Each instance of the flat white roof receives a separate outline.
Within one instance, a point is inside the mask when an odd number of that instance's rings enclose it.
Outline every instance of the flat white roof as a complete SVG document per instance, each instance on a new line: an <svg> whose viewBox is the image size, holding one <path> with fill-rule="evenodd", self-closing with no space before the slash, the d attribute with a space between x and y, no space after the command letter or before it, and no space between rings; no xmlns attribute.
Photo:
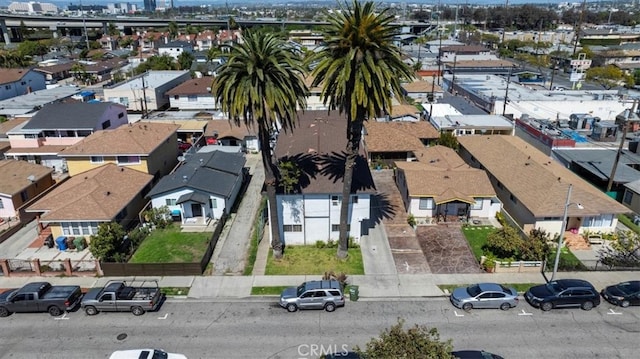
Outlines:
<svg viewBox="0 0 640 359"><path fill-rule="evenodd" d="M443 104L434 103L433 105L426 103L422 105L423 109L428 112L432 109L433 113L431 117L433 118L446 116L449 115L455 115L453 116L464 115L458 111L455 107L447 103Z"/></svg>
<svg viewBox="0 0 640 359"><path fill-rule="evenodd" d="M449 115L442 117L435 117L434 122L438 123L443 128L460 126L458 127L481 127L485 128L489 127L496 128L498 127L503 128L513 128L513 123L501 115L490 115Z"/></svg>
<svg viewBox="0 0 640 359"><path fill-rule="evenodd" d="M71 86L61 86L53 88L40 90L32 92L28 94L18 96L0 101L0 115L7 115L12 116L29 113L34 110L37 106L41 107L47 104L56 102L66 98L68 98L82 91L82 88Z"/></svg>
<svg viewBox="0 0 640 359"><path fill-rule="evenodd" d="M145 74L144 77L145 86L148 88L154 88L158 87L179 77L190 71L177 71L167 70L165 71L150 71ZM111 89L123 90L124 89L128 90L131 88L142 88L142 76L139 76L130 80L110 88Z"/></svg>

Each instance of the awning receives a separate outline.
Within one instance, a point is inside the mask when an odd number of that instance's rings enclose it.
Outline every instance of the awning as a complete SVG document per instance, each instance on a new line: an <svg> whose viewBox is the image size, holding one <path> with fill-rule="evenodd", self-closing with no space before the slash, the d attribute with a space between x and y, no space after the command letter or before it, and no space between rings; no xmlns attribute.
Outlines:
<svg viewBox="0 0 640 359"><path fill-rule="evenodd" d="M179 197L177 201L176 200L176 204L180 204L191 201L191 202L195 202L203 204L207 204L209 201L209 196L196 192L190 192L192 193L185 194Z"/></svg>
<svg viewBox="0 0 640 359"><path fill-rule="evenodd" d="M181 211L177 209L171 211L171 216L176 217L180 217L181 215Z"/></svg>

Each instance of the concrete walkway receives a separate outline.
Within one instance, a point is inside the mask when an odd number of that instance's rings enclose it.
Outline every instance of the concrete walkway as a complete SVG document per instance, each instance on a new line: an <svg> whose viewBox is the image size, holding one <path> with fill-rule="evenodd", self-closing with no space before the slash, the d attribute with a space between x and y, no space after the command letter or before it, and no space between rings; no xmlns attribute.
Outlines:
<svg viewBox="0 0 640 359"><path fill-rule="evenodd" d="M262 159L259 154L247 154L247 166L250 167L251 180L248 186L237 210L228 220L227 226L221 235L220 241L217 245L211 260L213 264L213 275L241 275L244 269L250 244L251 234L255 218L261 202L261 192L264 181L264 169Z"/></svg>
<svg viewBox="0 0 640 359"><path fill-rule="evenodd" d="M396 267L386 235L383 225L380 223L370 230L368 235L362 237L360 243L364 269L364 272L368 275L393 275L397 274Z"/></svg>

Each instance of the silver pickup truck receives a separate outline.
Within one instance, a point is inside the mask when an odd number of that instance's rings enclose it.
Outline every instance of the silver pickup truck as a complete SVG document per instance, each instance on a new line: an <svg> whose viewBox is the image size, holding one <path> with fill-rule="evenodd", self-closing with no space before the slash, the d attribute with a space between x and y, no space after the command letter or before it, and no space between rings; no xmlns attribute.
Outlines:
<svg viewBox="0 0 640 359"><path fill-rule="evenodd" d="M138 316L143 314L147 311L156 311L164 297L160 290L157 281L145 281L128 283L124 281L110 281L102 288L91 288L85 295L81 303L81 305L87 315L95 315L102 311L109 311L120 312L129 311Z"/></svg>

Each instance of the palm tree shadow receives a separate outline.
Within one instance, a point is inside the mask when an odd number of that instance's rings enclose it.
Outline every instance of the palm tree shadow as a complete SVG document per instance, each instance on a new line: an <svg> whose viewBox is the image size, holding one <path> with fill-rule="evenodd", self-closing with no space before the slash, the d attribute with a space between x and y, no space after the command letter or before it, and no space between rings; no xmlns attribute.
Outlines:
<svg viewBox="0 0 640 359"><path fill-rule="evenodd" d="M386 194L377 192L367 161L363 156L358 156L355 165L356 167L353 172L353 180L351 190L352 193L357 193L358 191L373 192L371 196L371 211L368 228L372 228L384 218L392 218L395 213L395 209L388 198ZM342 181L344 176L344 168L347 154L344 152L339 153L334 152L319 156L318 163L320 168L320 175L326 176L334 182Z"/></svg>
<svg viewBox="0 0 640 359"><path fill-rule="evenodd" d="M300 171L300 175L297 182L290 193L301 193L303 188L305 188L310 185L312 179L315 179L318 171L316 156L309 154L297 154L292 156L284 156L278 159L278 162L292 162ZM281 194L284 192L284 188L281 185L278 190Z"/></svg>

